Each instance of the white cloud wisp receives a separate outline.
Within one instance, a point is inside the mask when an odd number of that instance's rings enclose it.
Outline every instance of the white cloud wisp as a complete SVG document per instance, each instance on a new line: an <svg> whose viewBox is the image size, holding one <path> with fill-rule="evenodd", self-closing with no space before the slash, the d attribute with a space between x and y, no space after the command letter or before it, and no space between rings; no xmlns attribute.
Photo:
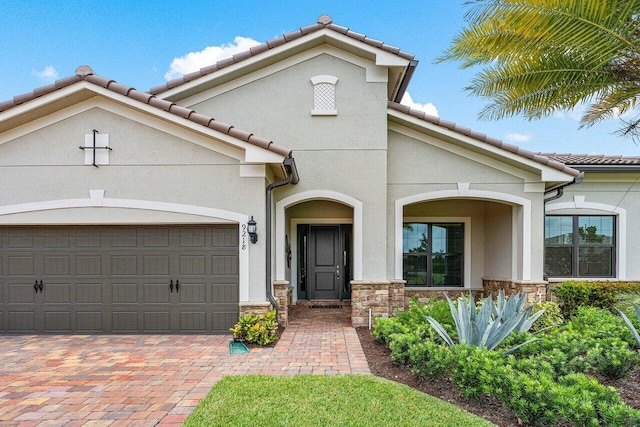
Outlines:
<svg viewBox="0 0 640 427"><path fill-rule="evenodd" d="M229 58L235 54L249 50L252 47L261 43L250 38L240 36L236 36L233 42L224 44L217 46L209 46L198 52L191 52L181 57L174 58L170 65L169 70L164 76L166 80L175 79L185 74L199 70L199 69L213 64L222 59Z"/></svg>
<svg viewBox="0 0 640 427"><path fill-rule="evenodd" d="M32 74L40 80L45 83L51 83L55 81L58 77L58 71L52 66L50 65L45 67L42 71L32 70Z"/></svg>
<svg viewBox="0 0 640 427"><path fill-rule="evenodd" d="M401 104L405 105L413 109L416 109L424 112L432 116L439 117L438 111L434 104L430 103L422 104L414 102L411 96L408 92L405 92L401 101Z"/></svg>

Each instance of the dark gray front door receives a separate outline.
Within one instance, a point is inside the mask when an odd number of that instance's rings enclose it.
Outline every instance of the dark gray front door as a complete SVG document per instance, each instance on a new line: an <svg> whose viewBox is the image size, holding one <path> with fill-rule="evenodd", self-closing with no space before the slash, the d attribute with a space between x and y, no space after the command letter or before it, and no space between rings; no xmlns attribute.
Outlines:
<svg viewBox="0 0 640 427"><path fill-rule="evenodd" d="M226 332L238 319L238 230L236 225L213 225L209 226L159 226L151 227L129 226L35 227L0 227L0 332L43 333L205 333Z"/></svg>
<svg viewBox="0 0 640 427"><path fill-rule="evenodd" d="M314 300L335 300L340 299L340 293L344 282L344 278L340 232L340 227L337 225L311 225L309 232L308 275L308 281L309 299Z"/></svg>

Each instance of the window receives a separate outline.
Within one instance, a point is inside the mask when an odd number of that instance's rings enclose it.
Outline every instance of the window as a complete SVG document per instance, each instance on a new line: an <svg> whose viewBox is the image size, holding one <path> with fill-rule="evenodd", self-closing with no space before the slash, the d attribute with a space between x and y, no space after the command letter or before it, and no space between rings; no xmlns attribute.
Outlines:
<svg viewBox="0 0 640 427"><path fill-rule="evenodd" d="M615 235L615 216L579 216L545 216L545 273L550 277L614 277Z"/></svg>
<svg viewBox="0 0 640 427"><path fill-rule="evenodd" d="M464 223L403 223L403 276L407 286L446 287L460 287L464 286L463 272L464 268Z"/></svg>

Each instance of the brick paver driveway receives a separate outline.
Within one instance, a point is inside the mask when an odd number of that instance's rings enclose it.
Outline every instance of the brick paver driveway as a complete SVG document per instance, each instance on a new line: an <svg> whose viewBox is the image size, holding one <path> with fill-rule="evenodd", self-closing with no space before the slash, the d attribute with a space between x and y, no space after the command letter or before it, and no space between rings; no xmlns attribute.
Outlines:
<svg viewBox="0 0 640 427"><path fill-rule="evenodd" d="M292 320L276 347L252 349L247 355L229 355L230 336L149 336L86 336L76 335L54 336L0 336L0 426L45 425L67 426L82 425L179 425L219 379L227 375L260 374L315 374L370 373L354 329L342 322L334 322L299 317ZM322 316L330 318L325 310Z"/></svg>

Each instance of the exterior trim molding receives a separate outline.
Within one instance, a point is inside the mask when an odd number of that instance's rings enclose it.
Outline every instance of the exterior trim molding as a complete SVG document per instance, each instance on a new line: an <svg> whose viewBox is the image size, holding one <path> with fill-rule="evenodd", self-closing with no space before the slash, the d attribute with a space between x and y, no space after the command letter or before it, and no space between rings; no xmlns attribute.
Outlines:
<svg viewBox="0 0 640 427"><path fill-rule="evenodd" d="M455 190L445 190L418 194L398 199L395 203L395 217L394 221L395 235L395 279L401 280L403 276L402 255L402 240L403 210L404 206L418 202L432 201L446 199L474 199L485 200L509 204L513 206L518 206L522 208L522 220L517 222L521 225L521 245L522 263L521 278L517 277L511 279L526 280L531 280L532 226L531 221L532 209L530 200L510 194L491 191L467 189L463 188ZM512 257L513 274L517 276L518 251L514 250ZM514 209L512 216L515 223L518 213ZM515 227L514 233L518 231Z"/></svg>
<svg viewBox="0 0 640 427"><path fill-rule="evenodd" d="M230 211L199 206L144 200L103 198L104 190L92 190L88 199L62 199L20 204L0 206L0 218L5 215L42 211L64 209L89 208L98 209L102 207L158 211L202 216L202 224L208 224L218 222L231 223L238 223L239 243L239 301L244 302L249 301L249 251L252 245L246 244L246 239L243 235L242 224L246 224L249 219L249 215Z"/></svg>
<svg viewBox="0 0 640 427"><path fill-rule="evenodd" d="M626 209L611 205L593 202L585 202L585 196L574 196L574 200L571 202L551 203L546 206L545 213L561 210L574 210L587 209L598 210L607 213L613 214L617 216L616 256L617 262L617 279L622 280L626 280L627 275L626 270L627 238L627 216Z"/></svg>
<svg viewBox="0 0 640 427"><path fill-rule="evenodd" d="M281 200L276 203L276 237L275 241L276 265L276 276L275 280L286 280L285 277L285 212L287 208L302 202L314 200L323 200L339 202L353 208L353 256L354 280L362 280L362 270L363 262L362 258L363 250L363 204L358 200L350 196L340 193L328 190L312 190L295 194Z"/></svg>

